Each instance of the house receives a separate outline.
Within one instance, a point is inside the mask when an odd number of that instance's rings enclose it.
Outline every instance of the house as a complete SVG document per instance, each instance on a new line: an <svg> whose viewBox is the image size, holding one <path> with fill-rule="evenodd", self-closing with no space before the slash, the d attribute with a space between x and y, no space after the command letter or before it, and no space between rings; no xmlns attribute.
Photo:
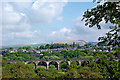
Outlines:
<svg viewBox="0 0 120 80"><path fill-rule="evenodd" d="M40 52L45 52L47 50L41 49Z"/></svg>
<svg viewBox="0 0 120 80"><path fill-rule="evenodd" d="M42 55L44 54L39 54Z"/></svg>
<svg viewBox="0 0 120 80"><path fill-rule="evenodd" d="M102 52L102 50L98 50L101 52Z"/></svg>
<svg viewBox="0 0 120 80"><path fill-rule="evenodd" d="M104 50L104 52L110 52L108 50Z"/></svg>
<svg viewBox="0 0 120 80"><path fill-rule="evenodd" d="M24 52L28 51L25 49L20 50L23 52Z"/></svg>
<svg viewBox="0 0 120 80"><path fill-rule="evenodd" d="M92 48L91 52L95 52L97 50L93 49Z"/></svg>
<svg viewBox="0 0 120 80"><path fill-rule="evenodd" d="M52 53L52 50L47 51L50 53Z"/></svg>
<svg viewBox="0 0 120 80"><path fill-rule="evenodd" d="M17 49L13 49L8 51L11 53L18 52L18 50Z"/></svg>
<svg viewBox="0 0 120 80"><path fill-rule="evenodd" d="M33 52L40 53L40 51L38 50L33 50L35 51Z"/></svg>

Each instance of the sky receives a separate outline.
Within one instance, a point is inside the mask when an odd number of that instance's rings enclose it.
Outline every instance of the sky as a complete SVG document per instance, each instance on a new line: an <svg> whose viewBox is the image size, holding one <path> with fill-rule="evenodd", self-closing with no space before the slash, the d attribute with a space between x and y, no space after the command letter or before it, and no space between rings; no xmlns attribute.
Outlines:
<svg viewBox="0 0 120 80"><path fill-rule="evenodd" d="M97 4L98 3L88 2L69 2L66 0L62 0L58 2L47 2L50 0L35 0L32 2L2 2L2 11L2 20L0 20L0 21L2 24L2 45L5 46L10 45L29 44L49 43L53 42L57 42L67 40L83 40L88 42L91 41L95 42L98 41L98 37L100 36L104 36L105 34L105 33L110 29L106 28L99 30L97 28L93 27L94 28L89 28L89 27L84 25L85 21L81 21L83 13L88 9L90 9L96 6ZM107 24L104 24L104 20L103 22L102 20L101 25L107 27Z"/></svg>

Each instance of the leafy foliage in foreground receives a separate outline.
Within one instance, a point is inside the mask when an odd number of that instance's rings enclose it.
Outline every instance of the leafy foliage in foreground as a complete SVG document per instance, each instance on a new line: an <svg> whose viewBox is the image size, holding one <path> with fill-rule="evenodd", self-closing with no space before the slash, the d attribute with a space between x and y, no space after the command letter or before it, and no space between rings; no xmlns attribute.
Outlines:
<svg viewBox="0 0 120 80"><path fill-rule="evenodd" d="M31 66L23 64L24 63L18 63L8 64L4 62L2 63L5 63L3 65L2 72L3 70L2 74L3 78L34 78L35 77L35 73L33 69L32 70Z"/></svg>
<svg viewBox="0 0 120 80"><path fill-rule="evenodd" d="M119 46L120 46L119 43L120 45L120 10L117 8L119 7L118 4L120 4L120 2L104 2L103 4L99 4L94 8L90 9L92 10L86 10L88 11L84 12L83 19L81 20L85 20L85 24L87 27L87 24L90 28L94 26L95 26L99 29L101 29L101 25L100 24L104 19L105 23L109 23L109 21L112 25L113 23L113 25L107 27L110 28L110 31L106 33L106 36L104 37L99 37L98 41L99 39L101 42L102 43L108 43L108 45Z"/></svg>
<svg viewBox="0 0 120 80"><path fill-rule="evenodd" d="M47 70L43 68L40 67L36 69L32 68L31 65L26 65L23 63L17 63L7 64L6 61L3 61L3 70L2 74L3 73L2 77L5 78L55 78L53 79L58 78L62 79L69 78L80 78L82 79L87 78L91 79L95 78L96 79L100 78L111 79L111 80L116 79L120 79L120 62L111 61L104 57L103 57L97 61L89 61L83 62L81 66L74 62L70 65L68 65L64 63L61 65L61 69L59 71L57 70L56 69L54 65L50 65L49 70ZM62 67L63 65L67 65L67 67Z"/></svg>

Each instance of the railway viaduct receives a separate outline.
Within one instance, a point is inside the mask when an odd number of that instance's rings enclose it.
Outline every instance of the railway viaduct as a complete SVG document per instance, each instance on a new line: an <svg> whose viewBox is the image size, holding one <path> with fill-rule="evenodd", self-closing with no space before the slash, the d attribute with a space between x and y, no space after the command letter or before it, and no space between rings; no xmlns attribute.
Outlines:
<svg viewBox="0 0 120 80"><path fill-rule="evenodd" d="M80 66L81 64L81 62L89 60L86 58L82 59L84 58L80 59L82 58L77 58L75 59L59 59L45 60L10 60L6 62L8 63L12 63L21 62L26 64L30 63L30 62L35 64L35 68L38 68L39 65L37 65L41 62L45 63L46 65L46 69L49 69L49 66L51 62L53 62L57 63L57 68L59 71L60 65L60 63L64 62L65 60L69 66L71 63L71 62L76 61ZM99 59L97 58L93 60L97 61Z"/></svg>

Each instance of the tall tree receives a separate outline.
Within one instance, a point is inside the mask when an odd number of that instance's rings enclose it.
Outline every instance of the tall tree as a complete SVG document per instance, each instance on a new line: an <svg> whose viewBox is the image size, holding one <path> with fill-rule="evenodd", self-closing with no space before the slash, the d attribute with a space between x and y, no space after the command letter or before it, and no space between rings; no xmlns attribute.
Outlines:
<svg viewBox="0 0 120 80"><path fill-rule="evenodd" d="M117 1L119 2L115 1L117 2L109 2L110 1L108 0L108 2L105 2L103 4L99 4L94 8L90 9L92 10L86 10L88 11L84 12L82 21L83 20L85 20L85 24L87 27L87 24L90 28L94 26L97 26L98 29L101 29L100 21L101 23L104 19L105 23L111 22L109 23L113 24L113 26L109 26L110 31L105 34L107 35L103 37L99 37L99 39L97 40L102 41L99 43L108 43L108 45L119 46L120 46L120 8L119 10L120 6L119 7L120 3L120 0ZM98 2L102 1L103 0L99 0ZM93 0L94 2L97 0Z"/></svg>

